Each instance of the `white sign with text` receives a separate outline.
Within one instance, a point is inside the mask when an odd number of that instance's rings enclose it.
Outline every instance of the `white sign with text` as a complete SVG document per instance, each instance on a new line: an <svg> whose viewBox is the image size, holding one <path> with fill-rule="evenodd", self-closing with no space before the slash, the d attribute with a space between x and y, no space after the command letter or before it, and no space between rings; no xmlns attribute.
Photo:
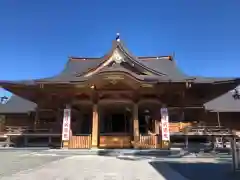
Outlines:
<svg viewBox="0 0 240 180"><path fill-rule="evenodd" d="M168 110L167 108L161 108L161 124L162 140L165 141L169 141L170 139L169 125L169 121Z"/></svg>
<svg viewBox="0 0 240 180"><path fill-rule="evenodd" d="M70 134L71 117L71 110L69 109L64 109L63 121L62 132L62 140L65 141L69 140Z"/></svg>

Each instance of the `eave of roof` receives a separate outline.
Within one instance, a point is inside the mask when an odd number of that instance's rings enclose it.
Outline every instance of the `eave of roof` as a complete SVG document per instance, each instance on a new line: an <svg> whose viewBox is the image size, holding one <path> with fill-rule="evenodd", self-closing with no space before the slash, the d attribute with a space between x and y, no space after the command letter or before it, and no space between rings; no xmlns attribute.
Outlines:
<svg viewBox="0 0 240 180"><path fill-rule="evenodd" d="M233 97L233 93L234 92L230 91L226 93L204 104L206 110L213 112L240 112L240 100Z"/></svg>
<svg viewBox="0 0 240 180"><path fill-rule="evenodd" d="M34 103L30 101L20 97L16 95L12 95L10 99L5 103L7 104L1 104L0 107L0 114L23 114L31 112L34 112L37 105Z"/></svg>

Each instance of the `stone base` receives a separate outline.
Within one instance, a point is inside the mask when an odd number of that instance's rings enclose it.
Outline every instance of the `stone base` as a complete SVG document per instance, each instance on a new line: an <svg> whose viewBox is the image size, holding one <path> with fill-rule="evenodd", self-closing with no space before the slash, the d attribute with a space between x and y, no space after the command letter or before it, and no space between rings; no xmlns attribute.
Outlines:
<svg viewBox="0 0 240 180"><path fill-rule="evenodd" d="M170 147L170 141L162 141L161 144L162 145L161 148L164 149L169 149Z"/></svg>
<svg viewBox="0 0 240 180"><path fill-rule="evenodd" d="M69 145L69 141L62 141L62 148L67 149L68 149Z"/></svg>

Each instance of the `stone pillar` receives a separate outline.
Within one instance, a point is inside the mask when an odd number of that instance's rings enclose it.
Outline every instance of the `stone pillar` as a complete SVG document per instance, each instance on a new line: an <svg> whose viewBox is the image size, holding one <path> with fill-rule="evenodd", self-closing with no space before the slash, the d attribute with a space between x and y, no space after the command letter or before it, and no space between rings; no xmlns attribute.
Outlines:
<svg viewBox="0 0 240 180"><path fill-rule="evenodd" d="M99 138L99 117L98 110L98 106L99 105L95 104L93 106L92 122L92 144L91 142L92 148L98 148Z"/></svg>
<svg viewBox="0 0 240 180"><path fill-rule="evenodd" d="M134 141L135 145L139 140L139 134L140 136L139 130L139 126L138 111L138 104L136 103L134 103L133 110L133 129Z"/></svg>

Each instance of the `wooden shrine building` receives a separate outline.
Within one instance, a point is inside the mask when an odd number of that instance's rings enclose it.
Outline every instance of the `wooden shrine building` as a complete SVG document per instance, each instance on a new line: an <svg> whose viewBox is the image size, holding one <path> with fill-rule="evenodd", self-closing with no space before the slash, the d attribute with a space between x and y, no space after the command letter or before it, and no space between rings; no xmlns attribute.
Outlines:
<svg viewBox="0 0 240 180"><path fill-rule="evenodd" d="M236 132L236 133L240 138L240 120L239 122L240 116L240 91L240 86L239 86L233 90L229 91L226 93L208 102L204 105L208 115L207 114L208 119L205 121L209 124L206 125L215 125L214 123L218 122L218 126L220 126L231 129Z"/></svg>
<svg viewBox="0 0 240 180"><path fill-rule="evenodd" d="M2 128L2 134L13 139L22 137L22 143L25 144L33 142L37 139L47 139L48 143L62 142L63 147L72 148L133 148L131 147L154 148L161 147L169 145L170 136L181 133L184 127L200 122L204 121L206 113L203 104L236 87L239 83L239 79L233 78L218 78L196 77L184 74L177 66L172 56L163 56L141 57L136 56L130 53L118 38L113 41L111 50L100 58L90 58L70 57L62 72L55 76L41 79L18 81L0 81L0 86L14 94L10 100L4 105L0 105L0 113L5 116L5 124Z"/></svg>

